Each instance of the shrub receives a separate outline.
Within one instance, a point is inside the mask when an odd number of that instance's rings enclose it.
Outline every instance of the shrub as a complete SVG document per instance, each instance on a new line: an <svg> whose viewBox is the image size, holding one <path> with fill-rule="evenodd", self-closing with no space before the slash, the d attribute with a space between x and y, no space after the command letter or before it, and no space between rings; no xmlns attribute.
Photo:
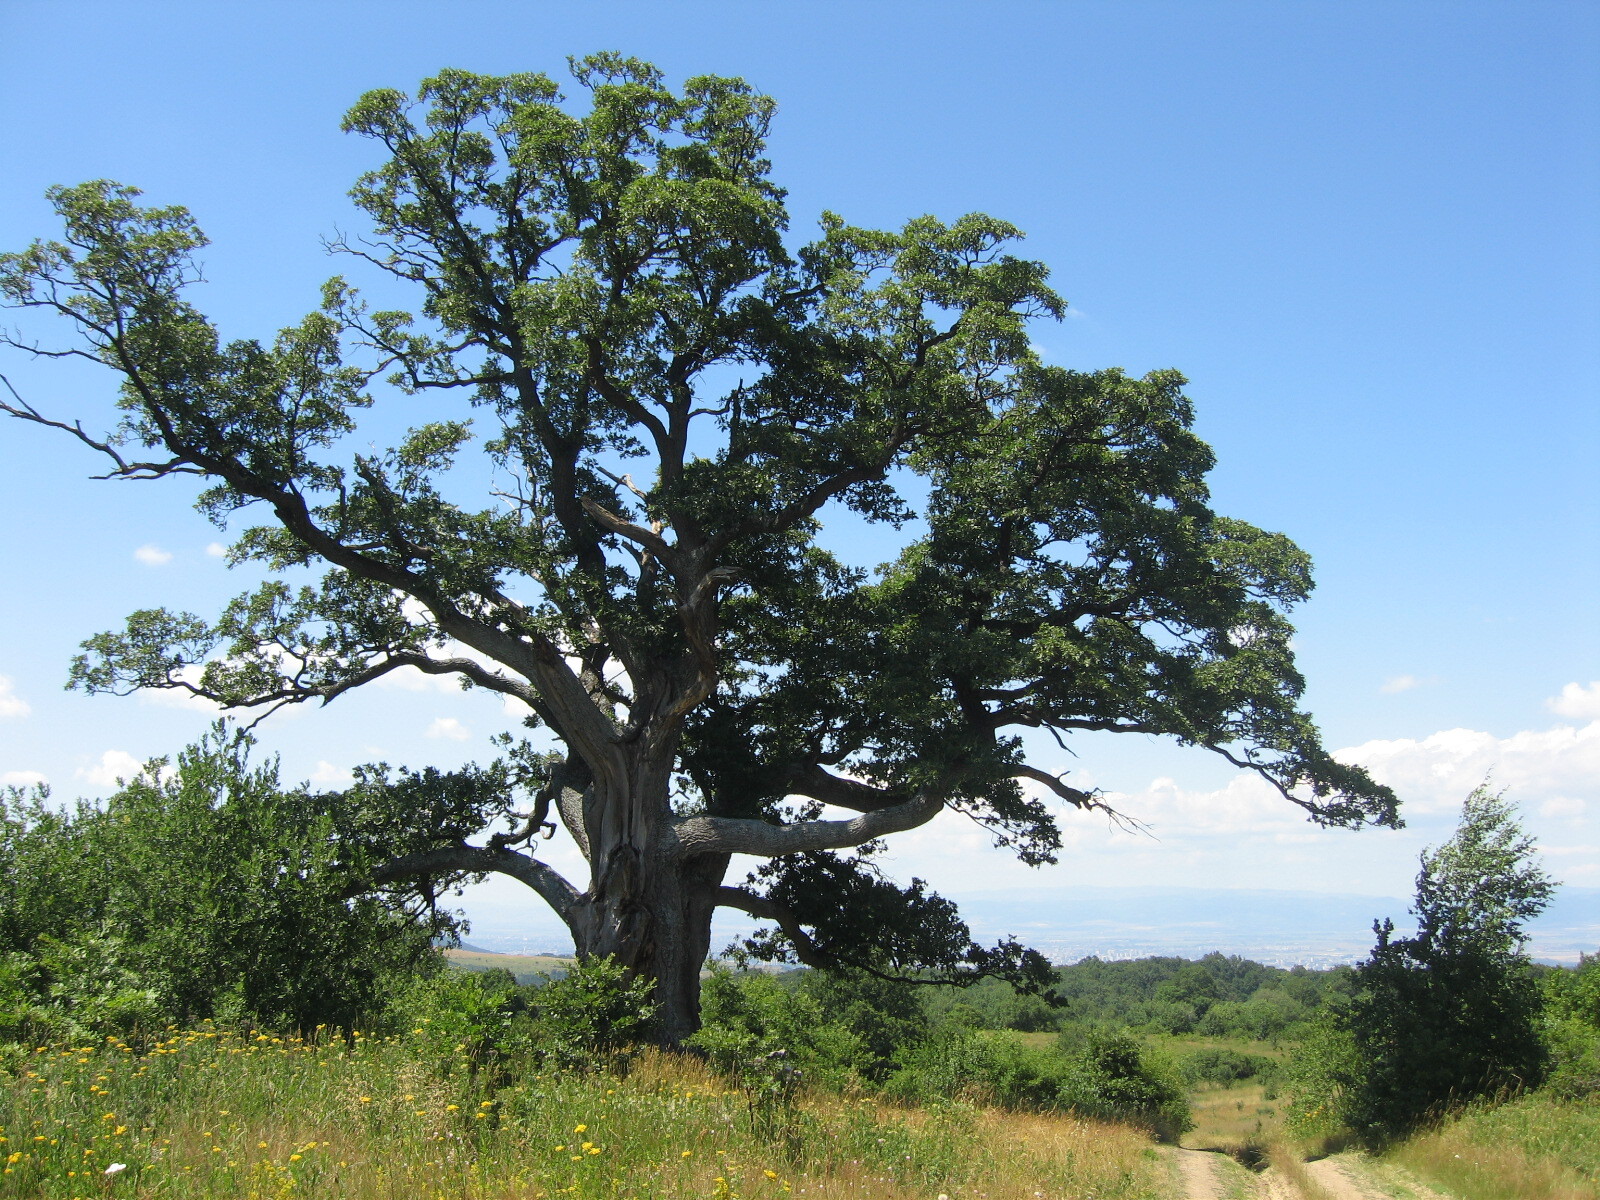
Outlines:
<svg viewBox="0 0 1600 1200"><path fill-rule="evenodd" d="M1577 970L1553 970L1543 977L1542 987L1548 1024L1546 1034L1551 1054L1549 1086L1556 1094L1571 1100L1600 1094L1600 954L1581 956Z"/></svg>
<svg viewBox="0 0 1600 1200"><path fill-rule="evenodd" d="M1089 1031L1071 1050L1030 1047L1012 1038L945 1025L932 1038L903 1055L901 1067L889 1080L885 1091L895 1098L920 1103L960 1097L1012 1108L1075 1112L1084 1116L1143 1125L1161 1137L1173 1140L1192 1125L1183 1083L1171 1064L1144 1049L1135 1038L1123 1031Z"/></svg>
<svg viewBox="0 0 1600 1200"><path fill-rule="evenodd" d="M280 787L276 762L250 766L251 737L220 724L171 764L156 759L100 806L82 802L67 810L50 804L48 791L9 789L0 799L0 953L23 956L7 970L8 1012L22 1006L65 1028L120 1033L136 1024L224 1017L284 1028L355 1024L381 1009L397 980L439 966L430 939L451 924L442 914L413 915L398 896L350 896L351 878L336 857L327 805L304 790Z"/></svg>
<svg viewBox="0 0 1600 1200"><path fill-rule="evenodd" d="M850 1029L828 1018L815 994L808 989L783 988L772 976L761 972L737 973L715 963L702 987L702 1028L687 1041L690 1047L706 1053L718 1069L747 1087L767 1087L780 1078L786 1086L802 1079L837 1090L852 1085L870 1056L863 1038Z"/></svg>
<svg viewBox="0 0 1600 1200"><path fill-rule="evenodd" d="M531 1047L533 1040L527 995L530 990L519 986L509 971L497 969L482 972L442 971L409 980L394 993L384 1015L389 1028L407 1035L417 1047L447 1066L464 1061L472 1070Z"/></svg>
<svg viewBox="0 0 1600 1200"><path fill-rule="evenodd" d="M1190 1053L1181 1061L1180 1068L1185 1079L1192 1084L1211 1083L1224 1084L1252 1078L1275 1076L1278 1065L1270 1058L1219 1048L1205 1048Z"/></svg>

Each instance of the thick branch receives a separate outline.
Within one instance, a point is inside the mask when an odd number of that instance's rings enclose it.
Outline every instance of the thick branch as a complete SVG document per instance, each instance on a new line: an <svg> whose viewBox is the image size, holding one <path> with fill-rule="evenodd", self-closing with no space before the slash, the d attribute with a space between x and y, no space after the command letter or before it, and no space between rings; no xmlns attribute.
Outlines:
<svg viewBox="0 0 1600 1200"><path fill-rule="evenodd" d="M945 806L944 796L926 792L900 804L847 820L818 820L779 825L756 819L692 816L674 823L668 836L672 848L681 858L714 853L741 853L764 857L852 847L882 836L915 828L928 822Z"/></svg>
<svg viewBox="0 0 1600 1200"><path fill-rule="evenodd" d="M789 909L767 898L740 888L720 885L713 894L715 906L735 908L759 919L773 922L790 941L800 962L815 969L828 969L837 965L834 960L823 954Z"/></svg>
<svg viewBox="0 0 1600 1200"><path fill-rule="evenodd" d="M564 921L570 923L572 911L580 896L578 890L552 867L527 855L503 848L496 849L460 844L406 855L385 864L373 872L372 882L379 885L417 876L433 876L459 872L482 873L503 873L517 879L538 893Z"/></svg>
<svg viewBox="0 0 1600 1200"><path fill-rule="evenodd" d="M590 498L582 497L580 502L585 513L610 533L627 538L656 555L678 574L680 556L674 547L655 531L645 528L612 513Z"/></svg>
<svg viewBox="0 0 1600 1200"><path fill-rule="evenodd" d="M788 786L791 793L817 800L829 805L864 813L878 812L905 803L908 797L903 793L887 791L859 781L834 775L819 765L810 764L795 769L790 776Z"/></svg>

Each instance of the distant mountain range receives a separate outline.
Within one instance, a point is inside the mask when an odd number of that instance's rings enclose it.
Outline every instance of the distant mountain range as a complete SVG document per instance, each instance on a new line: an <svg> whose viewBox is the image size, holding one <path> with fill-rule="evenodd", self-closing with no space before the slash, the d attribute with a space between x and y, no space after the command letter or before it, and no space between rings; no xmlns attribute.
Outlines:
<svg viewBox="0 0 1600 1200"><path fill-rule="evenodd" d="M1061 963L1093 955L1111 960L1166 955L1194 958L1215 950L1278 966L1325 966L1361 960L1373 946L1372 921L1387 916L1406 931L1408 899L1366 895L1167 887L1065 887L951 894L980 943L1011 934ZM472 947L502 952L571 954L572 945L560 923L531 897L528 905L468 905ZM1543 962L1575 963L1580 952L1600 952L1600 888L1562 887L1547 911L1529 927L1529 953ZM757 923L738 914L727 914L714 926L713 951L748 933Z"/></svg>

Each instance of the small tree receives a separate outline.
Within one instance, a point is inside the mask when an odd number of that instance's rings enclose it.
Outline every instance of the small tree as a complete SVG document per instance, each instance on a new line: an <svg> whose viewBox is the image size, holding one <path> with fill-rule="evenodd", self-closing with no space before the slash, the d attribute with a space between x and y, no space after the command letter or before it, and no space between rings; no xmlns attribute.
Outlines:
<svg viewBox="0 0 1600 1200"><path fill-rule="evenodd" d="M1555 886L1535 861L1534 843L1520 827L1513 804L1481 786L1467 798L1455 835L1440 848L1423 854L1413 908L1419 927L1413 937L1395 938L1390 919L1374 924L1378 945L1354 974L1351 1002L1336 1011L1321 1044L1311 1050L1320 1078L1301 1100L1304 1109L1312 1095L1365 1140L1375 1144L1409 1131L1431 1115L1471 1099L1537 1084L1545 1068L1546 1052L1540 1029L1540 990L1522 946L1524 923L1544 909Z"/></svg>
<svg viewBox="0 0 1600 1200"><path fill-rule="evenodd" d="M279 786L276 762L249 764L250 737L220 725L171 764L156 759L100 806L81 802L70 812L47 804L47 793L0 795L0 956L27 972L38 1001L79 1026L96 1027L112 993L148 994L141 1019L186 1020L222 1014L304 1029L319 1023L347 1025L380 1011L395 977L438 966L431 938L452 928L448 914L412 909L419 898L394 891L352 896L333 809L344 800Z"/></svg>
<svg viewBox="0 0 1600 1200"><path fill-rule="evenodd" d="M205 237L185 209L140 207L137 190L103 181L52 191L66 235L0 258L0 295L66 319L77 339L48 353L84 356L116 374L124 423L103 438L13 396L0 409L82 440L118 479L204 478L200 509L223 527L248 510L266 519L235 534L232 561L321 574L298 591L275 577L212 619L155 609L89 641L72 679L90 692L172 688L246 710L333 699L402 668L455 677L505 697L555 749L521 757L534 803L512 828L469 843L467 818L509 816L512 797L441 820L418 792L425 825L397 829L403 850L367 877L448 885L472 873L505 872L537 891L570 927L577 948L655 980L662 1036L675 1042L693 1031L713 909L727 905L775 923L771 953L892 973L934 968L963 981L995 973L1043 986L1049 964L1012 942L981 949L944 900L879 879L857 849L954 809L1031 863L1052 862L1061 840L1052 805L1107 812L1103 797L1029 761L1023 732L1161 734L1228 756L1326 824L1397 823L1394 795L1326 752L1300 698L1285 612L1310 590L1309 560L1286 538L1212 512L1205 477L1213 462L1176 372L1075 371L1043 364L1031 349L1028 321L1064 313L1041 264L1011 254L1017 229L983 214L871 231L824 213L817 237L797 244L763 150L774 104L735 78L694 77L675 92L650 65L604 53L571 64L588 109L575 112L548 77L442 71L413 100L393 89L365 94L344 122L383 154L352 192L371 228L335 248L419 294L418 314L370 310L342 278L328 282L320 309L270 339L227 342L189 299ZM876 572L850 566L825 536L845 511L890 530L913 524ZM587 878L570 882L530 849L559 819L588 860ZM395 428L366 415L377 404L415 427L384 451L369 448ZM772 860L741 887L724 883L734 854Z"/></svg>

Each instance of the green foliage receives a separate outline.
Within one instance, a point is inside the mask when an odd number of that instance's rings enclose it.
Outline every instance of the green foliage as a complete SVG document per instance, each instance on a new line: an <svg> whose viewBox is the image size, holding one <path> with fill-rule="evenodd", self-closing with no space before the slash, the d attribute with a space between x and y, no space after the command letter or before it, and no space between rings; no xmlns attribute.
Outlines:
<svg viewBox="0 0 1600 1200"><path fill-rule="evenodd" d="M1254 1078L1275 1078L1280 1068L1275 1059L1224 1048L1208 1047L1192 1051L1183 1057L1179 1065L1184 1078L1191 1084L1227 1084Z"/></svg>
<svg viewBox="0 0 1600 1200"><path fill-rule="evenodd" d="M1534 848L1517 821L1512 804L1481 787L1467 798L1455 836L1422 859L1413 909L1419 927L1414 937L1396 938L1389 920L1375 925L1378 946L1354 974L1350 999L1330 1012L1305 1051L1294 1111L1302 1125L1331 1121L1345 1126L1370 1143L1380 1143L1413 1130L1431 1116L1471 1100L1535 1086L1545 1074L1549 1050L1541 1034L1539 988L1521 945L1521 923L1542 909L1554 886L1534 861Z"/></svg>
<svg viewBox="0 0 1600 1200"><path fill-rule="evenodd" d="M1600 1095L1600 954L1582 956L1576 970L1553 970L1541 978L1546 1020L1546 1036L1551 1050L1551 1068L1548 1086L1556 1095L1573 1100Z"/></svg>
<svg viewBox="0 0 1600 1200"><path fill-rule="evenodd" d="M706 1053L718 1068L745 1086L760 1089L789 1085L795 1071L808 1081L836 1089L847 1088L869 1065L867 1043L849 1027L830 1018L812 988L783 987L774 977L762 972L736 973L721 965L714 965L701 990L703 1026L687 1044Z"/></svg>
<svg viewBox="0 0 1600 1200"><path fill-rule="evenodd" d="M918 989L861 972L860 971L807 971L801 976L800 993L814 1001L825 1022L851 1032L859 1040L861 1048L856 1060L856 1069L868 1082L881 1082L893 1068L899 1049L926 1037L928 1016Z"/></svg>
<svg viewBox="0 0 1600 1200"><path fill-rule="evenodd" d="M54 808L42 790L28 797L14 790L0 803L0 926L6 965L0 983L7 1026L127 1033L134 1027L213 1016L289 1028L352 1024L383 1008L390 985L412 972L438 969L430 939L449 928L447 918L419 919L381 896L350 897L351 877L338 858L329 803L302 790L281 789L275 762L252 768L248 761L250 737L219 726L171 765L155 761L99 807L81 803L71 810Z"/></svg>
<svg viewBox="0 0 1600 1200"><path fill-rule="evenodd" d="M448 1070L459 1064L474 1072L485 1066L494 1066L518 1051L527 1051L533 1039L528 1014L527 989L518 986L508 971L459 972L446 970L404 980L390 996L382 1014L382 1025L405 1036L421 1053L431 1055Z"/></svg>
<svg viewBox="0 0 1600 1200"><path fill-rule="evenodd" d="M1163 1138L1174 1139L1191 1125L1184 1083L1174 1066L1123 1031L1096 1031L1063 1048L1037 1048L1002 1035L987 1034L956 1025L943 1025L926 1040L902 1050L899 1070L887 1082L886 1093L901 1099L923 1103L958 1095L1014 1108L1074 1112L1088 1116L1143 1125Z"/></svg>
<svg viewBox="0 0 1600 1200"><path fill-rule="evenodd" d="M533 997L539 1047L559 1065L568 1069L624 1062L631 1049L648 1038L657 1009L651 999L653 980L634 974L612 957L592 956L580 959L565 975L538 988Z"/></svg>
<svg viewBox="0 0 1600 1200"><path fill-rule="evenodd" d="M1066 1002L1061 1008L1019 993L1002 981L981 982L957 995L931 991L923 1000L933 1018L944 1019L955 1005L966 1005L978 1027L1033 1032L1055 1031L1069 1024L1129 1027L1156 1033L1269 1040L1296 1036L1327 995L1348 973L1348 967L1317 971L1301 967L1286 970L1215 952L1194 961L1168 956L1109 962L1092 957L1053 970L1051 992ZM1178 999L1164 999L1181 989L1205 992L1204 1007ZM1180 977L1186 982L1168 986Z"/></svg>

